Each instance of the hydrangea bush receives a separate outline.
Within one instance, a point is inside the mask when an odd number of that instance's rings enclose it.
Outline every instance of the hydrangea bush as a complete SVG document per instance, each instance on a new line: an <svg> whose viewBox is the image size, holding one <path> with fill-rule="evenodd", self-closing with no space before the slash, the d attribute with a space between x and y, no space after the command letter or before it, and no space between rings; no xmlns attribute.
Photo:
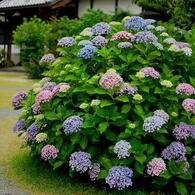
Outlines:
<svg viewBox="0 0 195 195"><path fill-rule="evenodd" d="M57 56L47 63L50 67L49 71L45 73L46 77L32 87L28 93L19 93L13 99L13 107L18 108L23 108L22 114L13 129L22 139L22 144L31 148L33 154L37 155L56 169L62 166L69 166L71 172L76 172L87 175L92 181L100 179L105 181L110 187L120 190L142 186L142 183L147 183L150 190L157 190L175 186L178 192L182 194L189 193L195 185L193 179L195 175L194 168L195 149L194 145L195 131L194 115L195 111L195 77L195 69L193 65L193 44L176 39L171 31L162 26L155 25L155 20L146 20L137 16L125 18L121 23L117 22L106 23L102 22L83 30L80 35L73 37L65 37L59 40L57 52L65 54ZM185 32L188 39L193 35Z"/></svg>

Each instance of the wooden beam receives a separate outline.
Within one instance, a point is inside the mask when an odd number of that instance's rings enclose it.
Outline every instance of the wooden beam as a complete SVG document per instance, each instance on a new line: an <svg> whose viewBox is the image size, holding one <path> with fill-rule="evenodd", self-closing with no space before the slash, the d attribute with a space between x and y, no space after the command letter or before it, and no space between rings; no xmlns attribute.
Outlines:
<svg viewBox="0 0 195 195"><path fill-rule="evenodd" d="M90 0L90 8L93 9L94 5L94 0Z"/></svg>
<svg viewBox="0 0 195 195"><path fill-rule="evenodd" d="M71 2L71 0L62 0L60 1L59 1L55 3L51 3L51 5L52 9L57 9L55 8L61 7Z"/></svg>
<svg viewBox="0 0 195 195"><path fill-rule="evenodd" d="M115 0L115 14L118 10L118 1L120 0Z"/></svg>

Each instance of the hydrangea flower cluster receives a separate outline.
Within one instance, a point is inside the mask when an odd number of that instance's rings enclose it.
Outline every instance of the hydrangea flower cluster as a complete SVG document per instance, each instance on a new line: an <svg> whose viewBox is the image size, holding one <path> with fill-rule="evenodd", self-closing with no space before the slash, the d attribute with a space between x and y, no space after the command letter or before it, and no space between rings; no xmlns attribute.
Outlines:
<svg viewBox="0 0 195 195"><path fill-rule="evenodd" d="M177 41L173 38L166 38L166 40L165 38L163 42L169 44L175 44L176 42Z"/></svg>
<svg viewBox="0 0 195 195"><path fill-rule="evenodd" d="M64 37L60 40L59 41L57 45L62 47L67 46L65 47L70 47L76 44L76 42L74 38L72 37Z"/></svg>
<svg viewBox="0 0 195 195"><path fill-rule="evenodd" d="M15 133L20 131L23 130L26 124L26 121L24 120L18 120L15 124L13 128L13 132Z"/></svg>
<svg viewBox="0 0 195 195"><path fill-rule="evenodd" d="M139 72L145 73L144 74L144 76L147 77L151 77L155 79L159 79L160 78L160 74L152 67L145 67L147 68L142 68Z"/></svg>
<svg viewBox="0 0 195 195"><path fill-rule="evenodd" d="M91 32L91 28L89 27L85 28L80 34L82 36L88 36L90 37L94 34Z"/></svg>
<svg viewBox="0 0 195 195"><path fill-rule="evenodd" d="M111 39L109 40L114 41L120 39L131 39L135 36L130 33L126 31L120 31L116 33L111 37Z"/></svg>
<svg viewBox="0 0 195 195"><path fill-rule="evenodd" d="M24 100L27 96L28 98L28 93L27 93L23 91L19 92L12 98L12 106L15 108L19 106L21 104L22 100Z"/></svg>
<svg viewBox="0 0 195 195"><path fill-rule="evenodd" d="M92 182L93 181L94 181L98 179L98 175L100 171L100 165L97 163L94 164L89 167L88 174Z"/></svg>
<svg viewBox="0 0 195 195"><path fill-rule="evenodd" d="M152 176L159 176L160 174L161 173L166 170L166 165L163 159L161 158L155 158L151 160L147 165L147 173Z"/></svg>
<svg viewBox="0 0 195 195"><path fill-rule="evenodd" d="M159 50L163 50L164 49L163 45L157 42L152 42L153 45Z"/></svg>
<svg viewBox="0 0 195 195"><path fill-rule="evenodd" d="M124 28L127 29L136 30L141 30L139 29L144 30L145 30L147 26L147 22L142 18L138 16L134 16L129 19L125 21L125 25Z"/></svg>
<svg viewBox="0 0 195 195"><path fill-rule="evenodd" d="M127 83L122 84L124 85L115 93L121 95L126 93L132 95L134 95L138 89L136 86L132 86Z"/></svg>
<svg viewBox="0 0 195 195"><path fill-rule="evenodd" d="M75 152L71 154L69 162L69 165L72 169L77 171L78 172L83 173L87 171L89 168L90 170L91 164L91 155L89 153L85 152Z"/></svg>
<svg viewBox="0 0 195 195"><path fill-rule="evenodd" d="M134 46L129 42L122 42L118 43L118 48L132 48Z"/></svg>
<svg viewBox="0 0 195 195"><path fill-rule="evenodd" d="M148 117L144 119L144 122L143 127L144 131L151 133L157 130L160 130L165 123L164 119L158 116L150 116L152 117Z"/></svg>
<svg viewBox="0 0 195 195"><path fill-rule="evenodd" d="M173 85L171 81L167 80L164 80L160 82L161 85L167 87L171 88Z"/></svg>
<svg viewBox="0 0 195 195"><path fill-rule="evenodd" d="M40 143L46 141L48 139L48 135L45 133L40 133L36 135L35 139L37 143Z"/></svg>
<svg viewBox="0 0 195 195"><path fill-rule="evenodd" d="M186 48L184 47L189 47L189 44L185 42L175 42L174 44L180 48L181 49Z"/></svg>
<svg viewBox="0 0 195 195"><path fill-rule="evenodd" d="M166 28L162 26L158 26L154 29L157 31L165 31L166 29Z"/></svg>
<svg viewBox="0 0 195 195"><path fill-rule="evenodd" d="M93 99L95 100L92 100L90 105L93 106L98 106L101 102L101 101L97 99Z"/></svg>
<svg viewBox="0 0 195 195"><path fill-rule="evenodd" d="M143 31L136 33L132 39L132 41L137 42L135 43L145 42L154 43L152 42L157 42L158 38L150 31Z"/></svg>
<svg viewBox="0 0 195 195"><path fill-rule="evenodd" d="M41 112L41 108L40 104L36 103L32 105L33 113L36 114L40 114Z"/></svg>
<svg viewBox="0 0 195 195"><path fill-rule="evenodd" d="M118 190L122 190L130 186L132 186L132 181L131 177L133 176L133 172L132 169L129 168L125 166L116 166L112 167L109 171L109 173L105 180L106 180L106 183L108 183L111 189L112 188L117 188Z"/></svg>
<svg viewBox="0 0 195 195"><path fill-rule="evenodd" d="M182 50L177 46L178 45L172 44L168 50L168 51L179 52Z"/></svg>
<svg viewBox="0 0 195 195"><path fill-rule="evenodd" d="M192 99L188 98L184 100L182 104L182 105L187 112L191 112L195 113L195 99Z"/></svg>
<svg viewBox="0 0 195 195"><path fill-rule="evenodd" d="M45 83L42 89L43 90L47 90L52 91L53 89L56 85L56 83L54 82L49 82Z"/></svg>
<svg viewBox="0 0 195 195"><path fill-rule="evenodd" d="M117 154L119 159L121 158L125 158L130 156L129 150L131 147L131 145L129 144L130 143L124 140L120 140L122 141L117 142L114 147L114 153L115 153Z"/></svg>
<svg viewBox="0 0 195 195"><path fill-rule="evenodd" d="M89 45L93 45L93 43L91 41L87 40L81 40L78 44L78 46L84 46Z"/></svg>
<svg viewBox="0 0 195 195"><path fill-rule="evenodd" d="M47 90L45 90L41 91L38 95L37 93L36 99L36 103L40 104L41 103L49 102L52 97L53 97L53 93L51 91Z"/></svg>
<svg viewBox="0 0 195 195"><path fill-rule="evenodd" d="M155 29L155 26L153 25L147 25L146 28L147 30L151 30Z"/></svg>
<svg viewBox="0 0 195 195"><path fill-rule="evenodd" d="M145 21L147 24L148 25L156 23L156 20L152 19L146 19Z"/></svg>
<svg viewBox="0 0 195 195"><path fill-rule="evenodd" d="M44 146L41 151L41 158L45 161L47 161L51 159L55 159L57 156L59 151L55 146L47 144L47 145Z"/></svg>
<svg viewBox="0 0 195 195"><path fill-rule="evenodd" d="M26 132L27 132L28 136L28 137L30 140L34 140L36 136L39 132L40 131L38 126L37 122L35 122L31 124L28 128Z"/></svg>
<svg viewBox="0 0 195 195"><path fill-rule="evenodd" d="M61 83L59 84L54 87L52 92L54 93L52 94L55 94L59 92L61 92L65 93L69 90L70 86L68 83Z"/></svg>
<svg viewBox="0 0 195 195"><path fill-rule="evenodd" d="M176 88L176 92L177 94L181 94L190 95L195 94L195 91L194 86L193 88L190 84L186 83L180 83Z"/></svg>
<svg viewBox="0 0 195 195"><path fill-rule="evenodd" d="M154 112L154 116L157 116L163 118L164 122L167 123L169 119L169 115L163 110L157 110Z"/></svg>
<svg viewBox="0 0 195 195"><path fill-rule="evenodd" d="M79 132L81 127L83 123L83 119L81 117L77 116L71 116L67 118L63 123L64 133L67 134L75 132Z"/></svg>
<svg viewBox="0 0 195 195"><path fill-rule="evenodd" d="M79 57L86 59L92 58L96 52L97 50L98 49L94 46L90 45L87 45L79 51L77 55Z"/></svg>
<svg viewBox="0 0 195 195"><path fill-rule="evenodd" d="M184 159L185 159L186 149L183 143L179 142L173 142L165 148L162 152L162 158L170 160L170 159L174 159L175 160L180 161Z"/></svg>
<svg viewBox="0 0 195 195"><path fill-rule="evenodd" d="M99 82L102 87L107 89L111 89L120 85L120 84L123 80L123 78L114 72L108 72L104 74L101 78Z"/></svg>
<svg viewBox="0 0 195 195"><path fill-rule="evenodd" d="M93 39L92 40L93 45L103 47L108 43L108 40L106 39L102 36L97 36Z"/></svg>
<svg viewBox="0 0 195 195"><path fill-rule="evenodd" d="M191 56L192 54L192 49L188 47L185 47L180 50L183 51L186 56Z"/></svg>
<svg viewBox="0 0 195 195"><path fill-rule="evenodd" d="M109 24L105 22L101 22L96 24L91 28L91 32L94 34L92 35L98 35L109 34L111 29L111 28Z"/></svg>
<svg viewBox="0 0 195 195"><path fill-rule="evenodd" d="M39 64L42 64L47 62L51 62L55 60L55 58L53 54L47 54L43 56L39 62Z"/></svg>

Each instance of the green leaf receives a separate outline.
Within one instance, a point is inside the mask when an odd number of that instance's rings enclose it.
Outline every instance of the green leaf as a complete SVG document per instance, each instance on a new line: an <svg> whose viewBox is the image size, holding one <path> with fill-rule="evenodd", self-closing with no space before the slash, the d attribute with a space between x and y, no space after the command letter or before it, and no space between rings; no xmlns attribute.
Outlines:
<svg viewBox="0 0 195 195"><path fill-rule="evenodd" d="M142 118L143 120L145 117L145 113L142 107L143 106L137 105L136 105L134 110L136 114Z"/></svg>
<svg viewBox="0 0 195 195"><path fill-rule="evenodd" d="M168 179L172 177L172 176L167 170L165 171L158 176L165 178L166 179Z"/></svg>
<svg viewBox="0 0 195 195"><path fill-rule="evenodd" d="M59 120L58 115L56 113L52 112L45 112L44 115L46 119L54 121L52 120Z"/></svg>
<svg viewBox="0 0 195 195"><path fill-rule="evenodd" d="M58 161L56 162L55 162L53 166L54 170L61 166L66 162L62 161Z"/></svg>
<svg viewBox="0 0 195 195"><path fill-rule="evenodd" d="M109 123L107 122L103 122L99 124L98 129L100 132L101 133L105 132L107 128L109 125Z"/></svg>
<svg viewBox="0 0 195 195"><path fill-rule="evenodd" d="M130 111L131 107L129 104L124 104L121 109L121 113L128 113Z"/></svg>
<svg viewBox="0 0 195 195"><path fill-rule="evenodd" d="M111 160L105 157L100 157L99 161L101 165L107 169L110 169L112 167L112 163Z"/></svg>
<svg viewBox="0 0 195 195"><path fill-rule="evenodd" d="M106 139L113 141L116 141L117 137L117 135L111 131L109 130L110 131L106 131L105 134Z"/></svg>
<svg viewBox="0 0 195 195"><path fill-rule="evenodd" d="M114 103L110 100L108 99L104 99L101 101L101 105L100 105L102 108L108 106L112 105Z"/></svg>
<svg viewBox="0 0 195 195"><path fill-rule="evenodd" d="M115 99L122 102L129 102L129 98L125 95L120 95L119 97L118 95Z"/></svg>
<svg viewBox="0 0 195 195"><path fill-rule="evenodd" d="M143 174L144 170L144 168L145 168L143 164L141 164L138 162L136 162L135 165L135 169L138 173Z"/></svg>
<svg viewBox="0 0 195 195"><path fill-rule="evenodd" d="M142 163L146 162L146 158L147 159L145 155L143 154L138 154L140 155L137 154L134 156L137 161L141 163Z"/></svg>
<svg viewBox="0 0 195 195"><path fill-rule="evenodd" d="M155 151L155 147L154 144L150 143L151 144L147 144L147 148L146 152L149 154L151 154Z"/></svg>
<svg viewBox="0 0 195 195"><path fill-rule="evenodd" d="M177 181L173 182L175 183L175 186L178 193L182 195L187 195L188 194L187 189L184 183Z"/></svg>
<svg viewBox="0 0 195 195"><path fill-rule="evenodd" d="M165 135L157 133L155 134L153 134L152 137L157 141L160 143L167 144L169 143L169 139L166 138Z"/></svg>
<svg viewBox="0 0 195 195"><path fill-rule="evenodd" d="M100 179L103 179L107 177L108 173L108 171L106 170L101 170L98 175L99 180Z"/></svg>
<svg viewBox="0 0 195 195"><path fill-rule="evenodd" d="M79 143L81 136L80 134L73 134L75 135L71 135L70 139L73 145L74 144Z"/></svg>
<svg viewBox="0 0 195 195"><path fill-rule="evenodd" d="M82 149L85 150L87 146L88 142L88 138L84 136L83 136L80 141L79 143Z"/></svg>

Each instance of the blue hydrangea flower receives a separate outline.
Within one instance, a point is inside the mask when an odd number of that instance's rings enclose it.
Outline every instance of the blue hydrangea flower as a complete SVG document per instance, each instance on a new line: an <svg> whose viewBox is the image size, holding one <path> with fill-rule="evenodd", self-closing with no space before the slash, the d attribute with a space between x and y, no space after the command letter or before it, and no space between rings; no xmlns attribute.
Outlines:
<svg viewBox="0 0 195 195"><path fill-rule="evenodd" d="M126 29L137 30L141 30L139 29L145 30L147 25L147 22L142 18L138 16L134 16L129 19L125 21L125 25L124 28Z"/></svg>
<svg viewBox="0 0 195 195"><path fill-rule="evenodd" d="M157 130L160 130L165 123L164 119L158 116L153 116L145 118L143 126L144 131L151 133Z"/></svg>
<svg viewBox="0 0 195 195"><path fill-rule="evenodd" d="M18 120L14 126L13 129L14 134L15 133L19 131L23 130L24 126L26 125L26 121L24 120Z"/></svg>
<svg viewBox="0 0 195 195"><path fill-rule="evenodd" d="M154 112L154 116L157 116L163 118L163 119L165 122L166 123L167 123L169 119L169 115L163 110L157 110Z"/></svg>
<svg viewBox="0 0 195 195"><path fill-rule="evenodd" d="M105 180L106 180L106 183L108 183L111 189L112 188L117 188L118 190L122 190L130 186L132 186L132 181L131 177L133 176L133 172L132 169L129 168L125 166L116 166L112 167L109 171L109 173Z"/></svg>
<svg viewBox="0 0 195 195"><path fill-rule="evenodd" d="M85 59L88 59L93 57L97 50L97 48L91 45L87 45L79 51L77 55L79 57L81 57Z"/></svg>
<svg viewBox="0 0 195 195"><path fill-rule="evenodd" d="M30 140L34 140L36 136L39 132L39 128L37 122L35 122L31 124L28 128L26 132L27 132L28 137Z"/></svg>
<svg viewBox="0 0 195 195"><path fill-rule="evenodd" d="M175 160L180 161L185 159L186 149L183 143L179 142L172 142L170 145L165 148L162 152L162 158L170 160L170 159L174 159Z"/></svg>
<svg viewBox="0 0 195 195"><path fill-rule="evenodd" d="M152 42L153 45L159 50L164 50L164 48L162 44L158 42Z"/></svg>
<svg viewBox="0 0 195 195"><path fill-rule="evenodd" d="M120 140L122 141L117 142L114 147L114 153L115 153L117 154L119 159L121 158L125 158L130 156L129 150L131 147L131 145L129 144L130 143L124 140Z"/></svg>
<svg viewBox="0 0 195 195"><path fill-rule="evenodd" d="M154 25L147 25L146 29L148 30L152 30L156 28L155 27Z"/></svg>
<svg viewBox="0 0 195 195"><path fill-rule="evenodd" d="M120 42L119 44L118 42L118 46L117 44L118 48L132 48L133 47L132 43L128 42Z"/></svg>
<svg viewBox="0 0 195 195"><path fill-rule="evenodd" d="M92 35L98 35L109 34L111 29L111 28L109 24L105 22L101 22L96 24L91 28L91 32L94 34Z"/></svg>
<svg viewBox="0 0 195 195"><path fill-rule="evenodd" d="M87 40L82 40L77 44L80 46L93 45L93 43L91 41Z"/></svg>
<svg viewBox="0 0 195 195"><path fill-rule="evenodd" d="M157 42L158 38L150 31L143 31L136 33L132 39L132 41L137 42L148 42L150 43Z"/></svg>
<svg viewBox="0 0 195 195"><path fill-rule="evenodd" d="M189 161L188 163L187 161L183 169L184 173L188 172L188 171L190 167Z"/></svg>
<svg viewBox="0 0 195 195"><path fill-rule="evenodd" d="M65 134L67 134L75 132L79 132L81 127L83 123L83 119L81 117L77 116L71 116L69 117L63 122L63 126Z"/></svg>
<svg viewBox="0 0 195 195"><path fill-rule="evenodd" d="M77 171L78 172L83 173L87 171L91 166L91 155L89 153L85 152L75 152L71 154L69 162L69 165L72 169Z"/></svg>
<svg viewBox="0 0 195 195"><path fill-rule="evenodd" d="M60 40L59 41L57 45L62 47L66 46L69 47L75 45L76 43L75 39L72 37L64 37Z"/></svg>

